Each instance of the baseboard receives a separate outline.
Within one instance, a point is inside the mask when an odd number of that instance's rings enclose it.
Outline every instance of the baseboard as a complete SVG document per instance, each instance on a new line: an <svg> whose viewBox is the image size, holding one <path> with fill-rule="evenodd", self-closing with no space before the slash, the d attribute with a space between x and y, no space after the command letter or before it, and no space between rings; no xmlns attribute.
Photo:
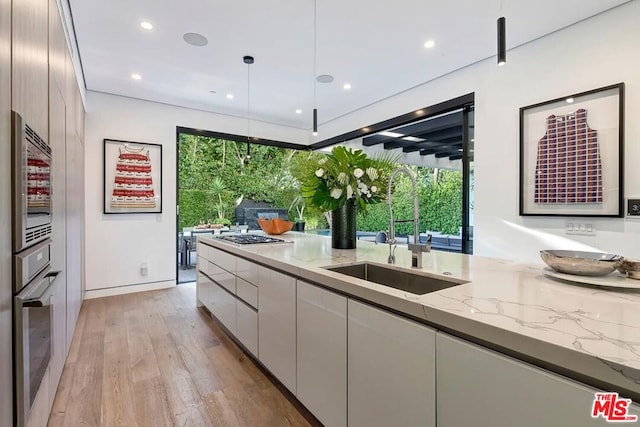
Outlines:
<svg viewBox="0 0 640 427"><path fill-rule="evenodd" d="M164 289L176 286L176 280L171 280L169 281L155 282L122 286L117 287L92 290L86 290L84 294L84 299L89 299L126 294L145 291Z"/></svg>

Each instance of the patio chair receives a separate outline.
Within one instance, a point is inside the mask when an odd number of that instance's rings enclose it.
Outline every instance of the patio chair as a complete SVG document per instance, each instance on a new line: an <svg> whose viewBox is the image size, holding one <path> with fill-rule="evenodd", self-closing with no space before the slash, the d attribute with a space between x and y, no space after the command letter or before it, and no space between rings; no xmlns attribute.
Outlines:
<svg viewBox="0 0 640 427"><path fill-rule="evenodd" d="M191 252L197 252L197 240L198 236L213 236L214 232L211 230L199 230L193 229L190 234L189 242L189 246L187 260L187 264L190 269L191 265Z"/></svg>

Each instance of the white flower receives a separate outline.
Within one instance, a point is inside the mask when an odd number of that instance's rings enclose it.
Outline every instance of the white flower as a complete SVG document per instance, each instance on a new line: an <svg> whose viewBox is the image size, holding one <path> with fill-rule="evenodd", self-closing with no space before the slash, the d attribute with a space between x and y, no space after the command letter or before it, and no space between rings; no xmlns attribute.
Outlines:
<svg viewBox="0 0 640 427"><path fill-rule="evenodd" d="M317 170L316 169L315 173L317 177L322 177L324 173L324 170L321 168Z"/></svg>
<svg viewBox="0 0 640 427"><path fill-rule="evenodd" d="M369 188L368 187L365 183L360 182L358 185L359 188L362 193L364 193L368 192Z"/></svg>
<svg viewBox="0 0 640 427"><path fill-rule="evenodd" d="M351 185L347 185L347 189L346 187L347 193L347 199L351 199L353 196L353 189Z"/></svg>
<svg viewBox="0 0 640 427"><path fill-rule="evenodd" d="M344 185L345 184L348 182L348 178L346 174L344 172L340 172L337 178L337 179L339 183Z"/></svg>
<svg viewBox="0 0 640 427"><path fill-rule="evenodd" d="M318 164L321 165L325 164L326 162L326 158L320 158L322 159L318 160Z"/></svg>
<svg viewBox="0 0 640 427"><path fill-rule="evenodd" d="M376 193L378 190L377 186L374 185L370 187L371 191L371 192Z"/></svg>
<svg viewBox="0 0 640 427"><path fill-rule="evenodd" d="M370 167L366 169L366 173L372 181L378 178L378 173L376 169L372 167Z"/></svg>
<svg viewBox="0 0 640 427"><path fill-rule="evenodd" d="M357 178L361 178L364 174L364 173L361 168L356 168L353 173L353 175Z"/></svg>
<svg viewBox="0 0 640 427"><path fill-rule="evenodd" d="M371 196L371 192L367 192L366 194L367 198L370 198Z"/></svg>
<svg viewBox="0 0 640 427"><path fill-rule="evenodd" d="M333 198L338 199L341 197L342 193L342 189L338 188L333 188L330 193L330 196Z"/></svg>

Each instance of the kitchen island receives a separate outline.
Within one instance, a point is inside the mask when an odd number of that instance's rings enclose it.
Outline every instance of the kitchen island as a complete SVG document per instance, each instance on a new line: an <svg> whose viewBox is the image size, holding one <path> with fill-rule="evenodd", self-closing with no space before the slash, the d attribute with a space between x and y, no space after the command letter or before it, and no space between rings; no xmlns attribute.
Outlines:
<svg viewBox="0 0 640 427"><path fill-rule="evenodd" d="M360 241L356 250L332 250L329 237L290 232L282 236L290 243L235 245L212 238L198 241L198 298L239 342L326 425L384 425L385 416L397 423L399 417L420 407L425 425L454 426L473 421L477 425L499 425L532 425L607 425L604 417L591 418L591 407L596 391L616 392L635 401L628 414L640 414L640 291L615 291L569 284L542 276L543 265L527 265L504 260L435 251L423 254L423 269L411 269L411 253L402 247L397 248L395 269L453 281L461 284L422 295L417 295L331 271L325 267L366 262L385 264L389 246ZM404 394L397 413L384 413L384 405L374 403L395 385ZM385 389L376 395L374 376L399 369L398 376L381 375ZM413 374L426 378L412 385L392 383L403 375L408 382ZM393 327L415 329L416 335L395 333ZM388 347L380 345L386 327L390 328ZM310 336L327 339L321 344L309 341ZM326 403L328 393L336 400L330 405ZM493 402L489 415L485 406ZM329 383L339 385L336 393Z"/></svg>

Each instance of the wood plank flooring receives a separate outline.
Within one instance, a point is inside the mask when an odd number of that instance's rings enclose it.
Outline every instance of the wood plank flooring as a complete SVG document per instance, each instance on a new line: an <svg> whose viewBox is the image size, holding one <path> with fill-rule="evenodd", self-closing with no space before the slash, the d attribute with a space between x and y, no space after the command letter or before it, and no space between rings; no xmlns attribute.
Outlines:
<svg viewBox="0 0 640 427"><path fill-rule="evenodd" d="M202 309L196 308L195 284L186 284L168 289L84 301L70 351L55 399L49 422L49 427L84 426L217 426L314 426L319 424L304 408L273 381L228 337L218 324Z"/></svg>

